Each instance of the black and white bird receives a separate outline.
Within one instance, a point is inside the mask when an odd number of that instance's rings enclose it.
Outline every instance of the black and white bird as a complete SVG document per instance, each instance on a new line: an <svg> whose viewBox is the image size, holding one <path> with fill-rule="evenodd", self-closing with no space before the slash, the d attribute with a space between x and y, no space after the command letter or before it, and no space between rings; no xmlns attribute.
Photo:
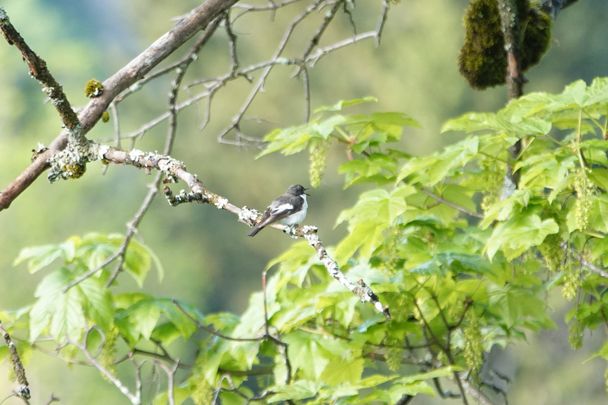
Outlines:
<svg viewBox="0 0 608 405"><path fill-rule="evenodd" d="M301 185L297 184L290 186L284 194L272 201L263 214L261 219L254 227L249 236L254 236L266 226L273 223L278 222L288 226L293 226L301 223L306 217L308 206L306 196L306 188Z"/></svg>

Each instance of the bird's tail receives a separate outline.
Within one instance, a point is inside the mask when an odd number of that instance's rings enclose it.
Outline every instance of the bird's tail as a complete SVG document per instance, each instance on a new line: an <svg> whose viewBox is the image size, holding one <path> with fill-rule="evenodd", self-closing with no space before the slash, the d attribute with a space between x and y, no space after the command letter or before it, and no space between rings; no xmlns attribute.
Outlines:
<svg viewBox="0 0 608 405"><path fill-rule="evenodd" d="M248 236L252 237L254 236L265 227L263 226L256 225L253 229L248 235Z"/></svg>

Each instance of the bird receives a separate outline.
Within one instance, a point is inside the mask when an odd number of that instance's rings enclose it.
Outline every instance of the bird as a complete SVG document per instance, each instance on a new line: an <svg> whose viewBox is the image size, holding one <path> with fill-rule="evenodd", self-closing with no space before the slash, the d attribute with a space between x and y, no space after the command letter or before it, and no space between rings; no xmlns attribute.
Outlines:
<svg viewBox="0 0 608 405"><path fill-rule="evenodd" d="M281 195L271 202L264 212L260 220L249 234L249 236L253 237L266 226L276 222L292 227L302 222L306 216L308 206L306 188L298 184L290 186L285 193Z"/></svg>

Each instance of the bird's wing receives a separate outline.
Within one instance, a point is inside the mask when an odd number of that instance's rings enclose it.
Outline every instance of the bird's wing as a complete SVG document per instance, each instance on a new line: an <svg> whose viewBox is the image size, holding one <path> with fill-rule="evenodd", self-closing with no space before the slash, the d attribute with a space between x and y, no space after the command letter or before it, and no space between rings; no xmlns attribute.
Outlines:
<svg viewBox="0 0 608 405"><path fill-rule="evenodd" d="M267 208L264 212L262 217L258 223L258 226L265 226L272 222L278 221L292 214L296 211L296 206L295 202L288 202L294 200L291 198L284 198L287 196L282 196L281 201L273 201Z"/></svg>
<svg viewBox="0 0 608 405"><path fill-rule="evenodd" d="M279 219L290 215L295 212L295 207L293 203L284 201L282 202L274 202L268 207L269 215L275 217Z"/></svg>

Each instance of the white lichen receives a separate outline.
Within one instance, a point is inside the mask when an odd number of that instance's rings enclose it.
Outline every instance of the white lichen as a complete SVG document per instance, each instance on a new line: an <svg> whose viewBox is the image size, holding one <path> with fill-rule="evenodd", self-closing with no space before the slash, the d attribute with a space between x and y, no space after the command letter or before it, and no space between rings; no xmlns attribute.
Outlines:
<svg viewBox="0 0 608 405"><path fill-rule="evenodd" d="M243 206L238 215L239 219L239 221L253 225L259 215L258 211L254 209L250 209L245 206Z"/></svg>
<svg viewBox="0 0 608 405"><path fill-rule="evenodd" d="M108 145L98 145L97 149L97 153L96 153L98 161L99 160L103 160L105 159L105 155L109 152L110 148Z"/></svg>
<svg viewBox="0 0 608 405"><path fill-rule="evenodd" d="M221 197L216 200L214 205L219 209L223 209L228 203L228 200L225 198Z"/></svg>
<svg viewBox="0 0 608 405"><path fill-rule="evenodd" d="M145 154L144 152L138 149L131 149L133 150L129 151L128 156L129 159L134 162L138 162L141 158L143 158Z"/></svg>

